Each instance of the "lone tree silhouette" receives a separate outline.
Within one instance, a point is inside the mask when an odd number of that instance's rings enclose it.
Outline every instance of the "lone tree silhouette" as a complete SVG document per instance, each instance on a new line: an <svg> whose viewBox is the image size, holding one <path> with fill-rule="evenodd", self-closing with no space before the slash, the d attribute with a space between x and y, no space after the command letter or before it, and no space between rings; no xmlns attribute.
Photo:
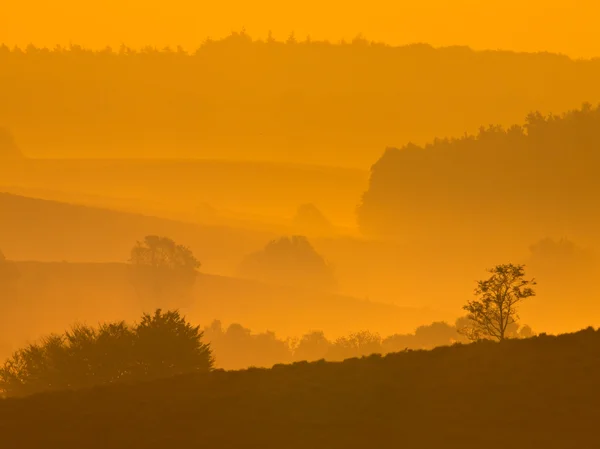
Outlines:
<svg viewBox="0 0 600 449"><path fill-rule="evenodd" d="M486 280L478 281L475 291L476 299L468 302L463 308L468 314L469 325L461 328L460 332L467 336L470 340L491 339L503 340L508 336L507 332L518 320L517 305L527 298L536 295L532 287L536 284L535 280L525 280L524 265L503 264L487 271L492 275Z"/></svg>
<svg viewBox="0 0 600 449"><path fill-rule="evenodd" d="M173 241L169 238L150 235L144 238L143 242L138 241L131 251L130 262L132 266L133 281L139 295L146 301L152 301L152 309L172 305L173 300L188 298L197 276L197 270L201 264L195 257L190 249Z"/></svg>

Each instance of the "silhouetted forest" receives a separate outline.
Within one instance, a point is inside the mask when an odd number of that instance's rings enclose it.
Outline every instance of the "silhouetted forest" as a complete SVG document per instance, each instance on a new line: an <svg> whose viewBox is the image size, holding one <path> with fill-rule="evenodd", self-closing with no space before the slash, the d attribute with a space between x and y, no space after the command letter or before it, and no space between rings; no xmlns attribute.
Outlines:
<svg viewBox="0 0 600 449"><path fill-rule="evenodd" d="M405 238L421 238L445 240L476 241L489 245L506 241L509 235L512 241L532 240L535 236L575 234L595 238L600 219L594 203L600 192L600 108L585 103L582 108L557 115L528 114L525 125L506 128L498 126L482 127L477 134L451 139L438 139L422 147L410 143L399 149L390 148L372 168L369 190L364 194L358 213L359 222L364 232Z"/></svg>
<svg viewBox="0 0 600 449"><path fill-rule="evenodd" d="M251 367L260 367L269 368L277 364L316 360L340 361L350 358L410 350L431 349L436 347L468 342L467 338L458 332L458 328L465 324L466 318L458 318L456 324L449 324L445 322L437 322L417 327L413 333L389 335L383 338L379 333L363 330L329 340L323 331L312 331L298 338L279 339L274 332L251 333L252 331L236 323L224 328L221 322L217 320L210 325L204 328L204 337L213 349L216 367L229 370ZM525 338L533 336L533 332L529 326L515 324L510 326L507 335L511 338Z"/></svg>
<svg viewBox="0 0 600 449"><path fill-rule="evenodd" d="M176 48L157 49L150 47L138 50L125 47L94 52L75 45L68 48L0 48L0 98L0 124L12 130L26 155L91 157L136 156L208 157L279 160L363 167L370 165L386 146L401 146L408 140L423 143L436 137L453 136L475 131L483 123L511 125L533 110L541 110L544 114L571 109L585 101L600 102L600 60L572 60L565 56L543 53L530 54L499 51L473 51L465 47L434 48L423 44L396 47L370 42L360 37L343 45L297 38L283 42L254 40L244 32L236 32L219 41L208 40L191 55Z"/></svg>
<svg viewBox="0 0 600 449"><path fill-rule="evenodd" d="M335 363L327 362L301 363L241 371L217 371L201 375L187 375L146 383L113 386L70 392L66 391L0 401L0 432L4 446L31 449L55 444L63 449L197 447L226 448L301 448L312 447L343 448L386 447L404 445L415 448L504 448L513 446L554 449L569 447L588 448L597 438L597 414L600 392L597 380L600 375L600 332L589 328L578 333L555 336L541 335L530 339L455 345L428 351L408 351Z"/></svg>

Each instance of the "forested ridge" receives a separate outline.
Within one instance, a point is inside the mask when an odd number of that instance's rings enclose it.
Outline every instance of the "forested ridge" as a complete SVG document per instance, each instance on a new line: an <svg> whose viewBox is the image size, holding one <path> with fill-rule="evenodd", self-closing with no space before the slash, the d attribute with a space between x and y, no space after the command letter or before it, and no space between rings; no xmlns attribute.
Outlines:
<svg viewBox="0 0 600 449"><path fill-rule="evenodd" d="M438 139L424 146L408 144L400 148L389 148L372 168L369 188L365 193L358 211L359 222L364 232L409 237L427 232L449 238L471 236L489 243L492 239L533 232L550 235L568 232L592 236L600 218L593 204L600 191L600 107L584 104L581 109L572 110L560 115L532 113L527 116L524 125L482 127L477 134L467 134L460 138Z"/></svg>
<svg viewBox="0 0 600 449"><path fill-rule="evenodd" d="M254 40L242 31L224 39L205 42L191 55L178 48L111 49L93 51L78 47L48 49L0 47L0 123L12 131L24 152L34 156L56 155L86 157L139 156L212 157L266 159L365 167L371 164L386 146L399 146L408 141L425 142L437 137L455 136L474 131L483 123L511 125L533 110L549 113L576 107L584 101L600 102L600 60L573 60L565 56L546 53L518 53L502 51L473 51L466 47L435 48L424 44L394 47L357 38L351 42L335 44L290 37L287 42Z"/></svg>

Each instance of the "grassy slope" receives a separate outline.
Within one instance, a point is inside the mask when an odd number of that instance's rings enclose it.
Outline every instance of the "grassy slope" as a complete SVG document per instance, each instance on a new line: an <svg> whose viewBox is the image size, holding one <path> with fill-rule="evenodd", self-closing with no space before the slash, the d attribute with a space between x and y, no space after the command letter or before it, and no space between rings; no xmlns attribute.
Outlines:
<svg viewBox="0 0 600 449"><path fill-rule="evenodd" d="M552 449L596 447L600 391L600 331L587 330L575 334L539 337L528 340L478 344L349 360L342 363L317 363L275 367L271 370L253 370L237 372L216 372L203 377L187 376L145 384L115 386L77 392L62 392L0 402L0 432L4 446L25 449L43 447L78 448L186 448L190 447L229 448L383 448L387 447L436 448L497 448L514 447Z"/></svg>

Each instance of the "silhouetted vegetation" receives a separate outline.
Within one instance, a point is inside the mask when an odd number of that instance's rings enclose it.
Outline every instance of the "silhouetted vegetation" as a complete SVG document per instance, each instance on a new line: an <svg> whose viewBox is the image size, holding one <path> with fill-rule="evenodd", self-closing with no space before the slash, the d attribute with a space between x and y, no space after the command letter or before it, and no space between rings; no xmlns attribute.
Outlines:
<svg viewBox="0 0 600 449"><path fill-rule="evenodd" d="M523 340L487 341L441 348L430 351L411 351L349 360L339 363L316 362L234 372L217 371L201 375L182 376L152 382L32 396L28 398L0 401L0 431L4 446L25 449L45 447L51 442L63 449L194 447L227 448L378 448L383 447L497 449L515 446L546 449L589 448L597 438L597 416L600 368L600 332L590 328L577 333L554 336L543 335Z"/></svg>
<svg viewBox="0 0 600 449"><path fill-rule="evenodd" d="M209 342L214 352L215 366L222 369L241 369L251 367L270 367L279 363L289 363L293 361L293 355L289 340L279 340L273 332L268 332L253 334L250 330L237 323L231 324L224 330L220 321L216 320L209 326L204 328L205 340Z"/></svg>
<svg viewBox="0 0 600 449"><path fill-rule="evenodd" d="M600 217L590 205L589 199L600 194L600 154L597 150L600 145L600 108L585 103L582 108L559 115L528 114L525 126L480 128L479 134L450 139L438 139L422 147L409 144L400 149L390 148L372 168L370 187L363 197L358 216L361 227L365 232L410 238L437 235L442 239L479 241L491 246L499 236L509 235L513 238L529 238L533 231L552 235L567 229L592 235L600 222Z"/></svg>
<svg viewBox="0 0 600 449"><path fill-rule="evenodd" d="M301 39L286 42L253 40L245 33L235 33L222 40L208 40L192 55L176 49L122 48L93 51L74 45L70 47L9 49L0 45L0 66L9 81L0 85L0 121L11 128L23 147L40 156L50 154L101 156L158 154L193 157L255 158L367 167L385 146L399 146L408 141L427 142L438 136L455 136L474 131L483 123L499 123L507 126L520 120L529 110L564 111L585 101L600 102L600 60L576 61L565 56L545 53L523 54L504 51L473 51L465 47L434 48L424 44L393 47L360 39L340 44ZM14 114L26 106L27 114Z"/></svg>
<svg viewBox="0 0 600 449"><path fill-rule="evenodd" d="M5 366L28 366L24 369L27 373L33 369L31 363L33 353L44 354L46 358L55 356L47 349L58 341L64 351L81 351L68 356L72 359L84 358L90 362L85 375L78 373L79 379L61 381L58 388L92 385L120 380L129 380L133 377L139 376L139 372L124 372L117 375L117 371L132 362L124 359L130 357L141 359L160 361L168 367L170 358L184 372L185 355L194 353L185 343L194 344L194 334L209 346L215 367L228 370L255 367L269 368L277 364L318 360L339 361L349 358L411 350L429 349L469 341L458 331L465 325L467 318L458 319L456 325L440 322L419 326L412 334L396 334L383 338L378 333L362 330L334 339L328 339L323 331L312 331L299 338L279 338L271 331L255 333L238 323L234 323L224 328L220 320L215 320L198 334L198 328L190 326L175 311L164 314L144 315L140 324L131 327L122 322L103 324L98 329L87 326L78 325L61 336L52 335L39 344L30 345L18 352ZM511 322L506 332L506 338L520 338L529 337L534 334L527 325L522 328ZM147 368L156 376L161 375L161 366L157 365ZM181 340L174 341L181 333L189 335ZM56 362L48 360L42 364L47 367ZM136 343L135 334L140 336ZM137 348L127 346L137 344ZM65 373L55 372L59 376ZM55 388L47 385L46 389ZM29 389L35 388L28 384Z"/></svg>
<svg viewBox="0 0 600 449"><path fill-rule="evenodd" d="M143 242L137 242L131 251L130 260L134 284L138 293L144 300L145 306L153 308L162 307L166 305L171 306L173 300L186 299L185 306L189 301L190 291L196 279L197 271L201 264L195 257L190 249L182 245L175 243L171 238L149 235L144 238Z"/></svg>
<svg viewBox="0 0 600 449"><path fill-rule="evenodd" d="M447 346L457 343L465 343L469 341L462 331L465 327L474 325L466 316L457 320L455 326L444 322L435 322L429 325L420 325L412 334L396 334L383 338L377 333L363 330L331 340L321 331L312 331L299 338L278 339L274 332L255 333L239 324L232 324L224 330L221 321L215 321L204 329L205 340L210 343L215 355L215 366L224 369L241 369L249 367L271 367L276 364L305 361L325 360L330 361L339 361L350 358L412 350L430 349L441 346ZM527 338L535 335L528 325L521 326L512 320L505 330L505 338Z"/></svg>
<svg viewBox="0 0 600 449"><path fill-rule="evenodd" d="M263 250L249 255L241 263L238 272L241 276L253 279L287 285L296 285L304 287L328 290L334 288L336 284L332 269L321 255L317 253L306 237L302 236L285 237L269 242Z"/></svg>
<svg viewBox="0 0 600 449"><path fill-rule="evenodd" d="M533 288L536 284L535 280L525 280L524 265L503 264L488 270L491 275L487 280L478 281L475 291L476 299L470 301L462 308L468 312L467 318L470 323L458 330L472 340L477 340L485 338L504 340L510 327L516 324L518 319L518 307L523 300L535 295Z"/></svg>
<svg viewBox="0 0 600 449"><path fill-rule="evenodd" d="M203 334L198 326L192 326L176 311L156 311L153 315L145 314L139 323L131 327L124 322L105 323L97 327L78 325L61 335L51 335L16 352L0 369L0 391L9 396L21 396L39 392L66 389L74 389L126 381L130 382L154 379L188 373L210 371L213 361L210 347L201 341Z"/></svg>

